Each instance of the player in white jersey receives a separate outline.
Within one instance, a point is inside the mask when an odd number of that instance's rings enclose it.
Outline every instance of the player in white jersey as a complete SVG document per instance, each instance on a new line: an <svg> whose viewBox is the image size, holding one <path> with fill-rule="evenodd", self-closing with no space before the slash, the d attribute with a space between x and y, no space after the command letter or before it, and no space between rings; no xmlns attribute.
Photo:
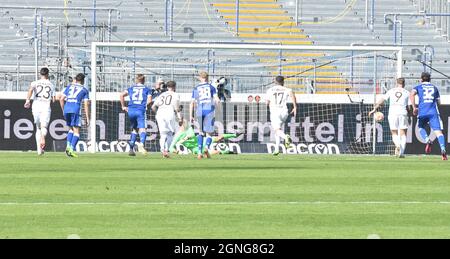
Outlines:
<svg viewBox="0 0 450 259"><path fill-rule="evenodd" d="M389 100L389 114L388 118L393 140L396 147L396 155L400 158L404 158L407 140L406 132L409 127L408 111L407 108L409 104L409 100L410 92L405 89L405 79L400 77L397 81L397 86L386 93L376 104L373 110L369 113L369 117L376 112L378 108L382 106L384 102Z"/></svg>
<svg viewBox="0 0 450 259"><path fill-rule="evenodd" d="M270 109L270 113L271 125L275 132L276 147L273 155L279 155L280 139L284 139L286 148L289 148L292 142L292 140L290 136L284 133L284 128L286 121L291 113L295 119L297 111L296 101L296 97L292 90L288 88L284 87L284 77L280 76L275 78L275 85L267 91L267 95L266 97L267 103ZM289 115L287 104L290 97L294 107Z"/></svg>
<svg viewBox="0 0 450 259"><path fill-rule="evenodd" d="M178 123L182 121L180 105L180 98L179 94L175 92L176 90L176 83L173 81L166 83L168 91L165 92L158 96L153 105L152 110L157 113L156 118L158 126L160 133L160 149L162 154L164 158L169 158L169 150L174 136L177 131L178 127Z"/></svg>
<svg viewBox="0 0 450 259"><path fill-rule="evenodd" d="M42 68L40 72L41 79L32 83L28 91L27 98L24 107L28 110L32 106L32 111L34 119L36 126L36 137L37 151L38 155L43 155L46 143L45 141L48 131L48 126L50 121L51 111L51 103L55 101L55 89L53 84L49 80L49 68ZM33 102L31 106L31 101L31 99Z"/></svg>

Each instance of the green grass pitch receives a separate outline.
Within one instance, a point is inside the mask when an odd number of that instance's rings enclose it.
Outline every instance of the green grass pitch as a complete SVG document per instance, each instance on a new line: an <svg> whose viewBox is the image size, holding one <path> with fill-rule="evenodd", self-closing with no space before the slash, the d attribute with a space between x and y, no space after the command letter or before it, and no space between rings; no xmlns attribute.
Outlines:
<svg viewBox="0 0 450 259"><path fill-rule="evenodd" d="M370 235L377 235L383 238L450 238L450 172L448 163L442 162L439 157L409 157L404 160L387 157L359 156L286 156L274 157L266 155L219 156L211 160L198 161L192 157L179 157L163 161L158 154L133 158L116 154L82 155L77 159L68 159L62 154L49 154L40 158L30 153L0 153L0 238L65 238L73 234L86 238L266 238L366 238Z"/></svg>

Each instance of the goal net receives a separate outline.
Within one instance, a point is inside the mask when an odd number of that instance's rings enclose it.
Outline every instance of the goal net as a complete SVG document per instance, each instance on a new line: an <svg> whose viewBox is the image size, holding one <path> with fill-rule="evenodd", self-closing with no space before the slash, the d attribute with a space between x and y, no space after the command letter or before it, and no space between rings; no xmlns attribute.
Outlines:
<svg viewBox="0 0 450 259"><path fill-rule="evenodd" d="M226 132L237 136L213 148L229 149L238 153L270 153L275 150L274 132L271 128L270 113L266 104L266 91L273 86L274 77L281 75L286 78L286 86L292 89L297 96L298 115L289 117L284 129L293 138L293 144L288 148L283 146L281 150L288 154L392 154L394 149L387 121L375 122L368 114L378 96L395 86L395 80L402 75L402 49L391 47L331 47L249 44L151 42L147 43L92 43L92 66L91 86L92 112L90 128L86 128L85 140L87 144L79 149L94 152L128 152L127 142L131 131L127 115L120 109L119 94L133 84L136 74L145 74L146 85L153 88L158 80L177 81L177 92L181 93L184 115L187 119L192 90L198 83L197 76L200 71L208 71L212 85L217 87L221 103L216 112L216 135L220 136ZM158 152L158 127L153 112L147 112L148 136L145 146L149 151ZM389 107L385 106L380 111L386 114ZM294 104L290 103L290 111Z"/></svg>

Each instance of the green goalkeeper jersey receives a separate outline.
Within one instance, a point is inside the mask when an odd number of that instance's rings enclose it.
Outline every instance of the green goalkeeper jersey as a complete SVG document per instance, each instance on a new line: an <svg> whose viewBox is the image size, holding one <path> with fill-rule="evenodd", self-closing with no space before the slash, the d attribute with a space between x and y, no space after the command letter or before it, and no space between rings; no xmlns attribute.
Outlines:
<svg viewBox="0 0 450 259"><path fill-rule="evenodd" d="M182 145L192 152L192 154L198 154L198 140L192 127L190 127L186 130L178 133L174 138L169 150L172 153L176 151L177 145ZM235 134L223 134L223 139L227 140L232 138L236 138L238 136ZM213 143L217 143L217 138L213 138ZM223 153L224 155L228 152L224 151Z"/></svg>
<svg viewBox="0 0 450 259"><path fill-rule="evenodd" d="M188 149L192 151L192 149L197 148L197 140L194 129L192 127L188 127L188 129L184 131L180 132L175 136L169 149L169 151L173 153L176 149L177 145L181 144L187 148Z"/></svg>

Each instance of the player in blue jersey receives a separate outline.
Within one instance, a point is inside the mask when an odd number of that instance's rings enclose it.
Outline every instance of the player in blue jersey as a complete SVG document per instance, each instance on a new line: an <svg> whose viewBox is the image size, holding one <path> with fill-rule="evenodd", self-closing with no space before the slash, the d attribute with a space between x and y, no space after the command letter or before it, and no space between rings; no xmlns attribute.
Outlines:
<svg viewBox="0 0 450 259"><path fill-rule="evenodd" d="M67 136L67 141L66 154L70 157L78 157L74 151L79 140L80 136L80 129L82 125L81 123L82 117L81 113L82 105L83 103L85 112L87 125L89 125L90 120L89 115L89 91L84 87L85 75L83 74L78 74L75 78L75 82L68 86L66 88L62 94L60 100L61 107L63 110L64 117L70 130Z"/></svg>
<svg viewBox="0 0 450 259"><path fill-rule="evenodd" d="M215 130L214 126L215 122L215 111L220 102L217 94L217 90L209 82L208 84L209 77L208 73L204 72L200 72L198 79L202 82L194 88L192 95L192 101L190 107L190 117L192 124L196 120L198 124L199 128L198 143L198 150L200 151L198 155L198 159L203 159L203 154L202 150L204 150L205 156L210 159L211 157L208 151L211 145L213 140L211 136ZM206 146L204 149L204 138L206 138L205 144Z"/></svg>
<svg viewBox="0 0 450 259"><path fill-rule="evenodd" d="M129 156L135 156L135 146L137 146L139 151L143 154L148 153L145 149L145 143L147 135L146 128L147 130L147 113L146 115L147 108L151 101L151 92L149 88L145 84L145 75L139 74L136 78L136 84L130 87L120 95L120 101L122 106L122 110L128 113L131 125L132 131L129 144L130 148ZM125 97L129 96L128 108L125 105ZM136 143L138 134L140 138L140 142Z"/></svg>
<svg viewBox="0 0 450 259"><path fill-rule="evenodd" d="M443 134L443 124L440 115L438 106L441 104L439 91L437 87L431 83L431 75L428 73L423 73L421 77L422 83L413 89L410 99L414 109L414 114L418 115L419 125L419 131L421 136L427 143L425 151L429 155L432 151L432 142L425 128L428 124L435 134L441 147L442 159L446 161L447 159L445 138ZM416 94L419 98L419 103L416 107Z"/></svg>

